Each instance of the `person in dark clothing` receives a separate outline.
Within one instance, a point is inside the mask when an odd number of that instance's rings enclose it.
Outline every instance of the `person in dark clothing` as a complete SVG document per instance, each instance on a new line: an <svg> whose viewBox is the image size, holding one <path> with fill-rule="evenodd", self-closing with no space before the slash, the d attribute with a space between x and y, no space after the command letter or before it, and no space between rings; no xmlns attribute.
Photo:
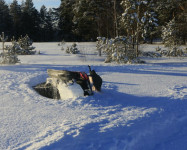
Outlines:
<svg viewBox="0 0 187 150"><path fill-rule="evenodd" d="M84 92L84 96L89 95L93 95L92 89L90 83L88 75L84 72L75 72L73 73L77 74L77 78L75 78L76 82L76 83L80 85Z"/></svg>
<svg viewBox="0 0 187 150"><path fill-rule="evenodd" d="M91 85L92 83L92 90L95 91L101 91L102 82L102 78L94 71L96 70L91 70L90 66L89 65L90 79L89 77L90 83Z"/></svg>

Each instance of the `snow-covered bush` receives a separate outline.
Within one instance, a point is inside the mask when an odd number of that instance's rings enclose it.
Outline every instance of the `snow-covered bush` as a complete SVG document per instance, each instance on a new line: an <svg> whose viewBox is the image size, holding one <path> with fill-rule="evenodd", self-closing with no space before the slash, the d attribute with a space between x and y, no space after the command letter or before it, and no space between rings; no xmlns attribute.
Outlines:
<svg viewBox="0 0 187 150"><path fill-rule="evenodd" d="M61 45L65 45L66 42L63 40L61 41Z"/></svg>
<svg viewBox="0 0 187 150"><path fill-rule="evenodd" d="M165 57L172 56L174 57L179 56L186 57L187 55L186 55L184 50L177 48L179 49L174 48L173 50L169 51L165 49L161 49L159 46L155 49L156 51L141 52L141 53L140 55L144 57L152 57L152 58L156 57L160 57L167 56Z"/></svg>
<svg viewBox="0 0 187 150"><path fill-rule="evenodd" d="M168 49L166 55L167 56L178 56L182 55L182 50L179 49L179 47L181 44L181 40L179 34L178 36L179 30L179 29L175 20L175 18L171 20L167 25L162 28L162 37L165 47L169 48Z"/></svg>
<svg viewBox="0 0 187 150"><path fill-rule="evenodd" d="M19 49L19 45L17 45L17 43L12 44L14 45L7 46L5 47L4 52L0 54L1 59L2 57L1 62L3 64L14 64L19 62L19 59L17 57L16 50Z"/></svg>
<svg viewBox="0 0 187 150"><path fill-rule="evenodd" d="M148 52L142 52L141 55L145 57L151 57L152 58L157 57L161 57L163 56L159 53L157 52L153 52L152 51Z"/></svg>
<svg viewBox="0 0 187 150"><path fill-rule="evenodd" d="M65 41L63 39L59 44L58 42L58 46L62 46L65 45Z"/></svg>
<svg viewBox="0 0 187 150"><path fill-rule="evenodd" d="M133 41L129 38L125 37L116 37L115 39L111 39L109 40L105 38L102 37L101 39L99 36L98 41L97 48L101 53L101 51L107 55L107 58L105 59L105 63L115 62L120 63L142 63L142 61L136 58L136 52L134 48L133 49L133 44L130 42Z"/></svg>
<svg viewBox="0 0 187 150"><path fill-rule="evenodd" d="M19 62L19 60L17 56L13 50L9 48L6 48L8 49L4 52L0 54L0 63L3 64L14 64Z"/></svg>
<svg viewBox="0 0 187 150"><path fill-rule="evenodd" d="M108 39L104 37L97 37L97 41L98 39L96 47L98 51L98 55L101 56L102 50L106 48L107 44L106 44L108 41Z"/></svg>
<svg viewBox="0 0 187 150"><path fill-rule="evenodd" d="M64 51L64 45L66 44L64 40L63 39L59 45L59 46L63 46L61 48L62 51Z"/></svg>
<svg viewBox="0 0 187 150"><path fill-rule="evenodd" d="M77 47L77 44L75 43L73 43L71 47L67 47L66 52L67 53L71 54L75 54L79 53L79 51Z"/></svg>
<svg viewBox="0 0 187 150"><path fill-rule="evenodd" d="M187 55L185 53L182 49L175 47L173 49L169 50L162 50L162 49L158 47L157 49L156 47L156 52L157 52L162 56L168 56L166 57L171 56L175 57L179 56L183 56L183 57Z"/></svg>
<svg viewBox="0 0 187 150"><path fill-rule="evenodd" d="M16 54L21 55L31 55L36 53L37 52L33 50L36 48L32 46L33 42L29 37L27 34L25 37L23 37L19 38L18 43L18 44L20 48L21 49L17 49L16 52Z"/></svg>
<svg viewBox="0 0 187 150"><path fill-rule="evenodd" d="M20 61L19 60L17 57L16 53L15 52L15 48L16 50L17 46L6 46L5 48L5 43L7 40L9 38L4 36L4 31L0 37L1 40L3 44L3 51L4 52L0 53L0 63L3 64L14 64Z"/></svg>

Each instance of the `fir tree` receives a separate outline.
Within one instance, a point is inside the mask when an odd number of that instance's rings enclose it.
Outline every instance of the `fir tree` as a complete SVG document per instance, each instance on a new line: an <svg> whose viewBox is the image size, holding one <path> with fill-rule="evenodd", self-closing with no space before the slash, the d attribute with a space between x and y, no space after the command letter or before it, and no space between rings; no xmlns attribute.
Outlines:
<svg viewBox="0 0 187 150"><path fill-rule="evenodd" d="M73 32L72 34L73 20L72 22L74 14L73 13L73 7L72 7L75 3L75 1L73 0L61 0L61 3L59 9L59 17L60 15L59 21L60 35L61 39L69 40L73 40Z"/></svg>
<svg viewBox="0 0 187 150"><path fill-rule="evenodd" d="M187 37L187 30L186 26L187 22L186 16L187 12L187 1L181 0L168 0L166 1L158 0L156 9L158 14L159 24L161 26L166 26L171 20L175 18L175 23L179 28L178 32L179 32L181 39L183 41L183 45L186 41Z"/></svg>
<svg viewBox="0 0 187 150"><path fill-rule="evenodd" d="M4 32L8 34L9 36L11 32L11 27L12 23L11 18L9 14L9 10L8 6L5 2L4 0L0 0L0 33Z"/></svg>
<svg viewBox="0 0 187 150"><path fill-rule="evenodd" d="M41 32L41 37L42 35L41 40L44 41L48 41L53 39L53 34L52 21L48 11L47 12L47 8L43 5L40 10L40 14L41 20L40 24Z"/></svg>
<svg viewBox="0 0 187 150"><path fill-rule="evenodd" d="M122 5L124 9L124 13L122 15L122 22L126 30L127 34L128 37L132 36L132 43L136 44L136 53L137 57L139 53L138 47L140 40L141 35L148 36L146 37L150 36L151 34L150 32L152 31L154 26L156 26L156 22L157 20L155 17L155 13L150 9L154 7L154 5L153 0L146 0L148 1L142 0L122 0L121 5ZM149 31L149 35L148 34ZM153 28L150 28L151 27Z"/></svg>
<svg viewBox="0 0 187 150"><path fill-rule="evenodd" d="M33 0L26 0L24 5L22 9L23 13L23 28L22 26L23 34L26 35L26 34L30 35L33 40L38 40L38 38L40 34L40 28L39 23L40 25L40 19L38 11L36 10L32 1Z"/></svg>
<svg viewBox="0 0 187 150"><path fill-rule="evenodd" d="M18 62L19 62L19 61L16 54L15 53L14 48L11 47L13 46L5 46L5 42L6 42L8 38L7 35L5 38L4 31L1 36L0 34L0 41L2 41L3 47L3 51L4 52L0 53L0 63L3 64L14 64Z"/></svg>
<svg viewBox="0 0 187 150"><path fill-rule="evenodd" d="M157 30L156 32L158 25L158 19L157 19L158 17L155 11L155 5L154 1L149 1L148 0L147 5L145 5L143 14L141 18L141 25L142 33L141 33L144 40L149 40L152 44L153 39L153 35L154 37L157 33Z"/></svg>
<svg viewBox="0 0 187 150"><path fill-rule="evenodd" d="M74 27L73 31L77 37L82 39L88 41L92 39L96 39L97 33L97 31L95 31L96 27L96 24L94 16L96 16L95 15L93 11L90 7L89 5L90 1L84 0L80 0L82 1L77 1L74 6L73 13L74 11L73 24L74 22ZM90 30L91 29L93 30Z"/></svg>
<svg viewBox="0 0 187 150"><path fill-rule="evenodd" d="M165 26L163 26L162 33L162 38L165 46L168 47L168 56L174 55L172 56L177 56L178 45L179 47L181 43L181 39L179 35L179 29L176 23L175 18L173 19Z"/></svg>
<svg viewBox="0 0 187 150"><path fill-rule="evenodd" d="M17 0L13 0L13 2L10 6L10 13L13 23L13 28L12 35L16 38L17 38L22 34L21 29L22 31L22 25L21 27L22 23L22 19L21 6L19 5L18 4Z"/></svg>

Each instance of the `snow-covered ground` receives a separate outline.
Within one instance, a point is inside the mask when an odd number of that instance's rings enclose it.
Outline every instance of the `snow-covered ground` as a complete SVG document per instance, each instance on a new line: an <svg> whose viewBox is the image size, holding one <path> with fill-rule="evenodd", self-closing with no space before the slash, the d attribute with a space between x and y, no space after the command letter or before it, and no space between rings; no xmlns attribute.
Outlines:
<svg viewBox="0 0 187 150"><path fill-rule="evenodd" d="M41 55L23 56L19 56L21 63L14 65L0 65L0 126L0 150L39 150L37 149L45 150L187 150L187 58L157 58L146 59L146 64L121 65L115 64L107 64L103 63L104 57L96 56L95 43L77 43L82 54L72 55L66 54L57 43L34 43L36 50L41 52ZM84 71L88 73L88 64L103 78L102 93L96 93L92 96L82 97L78 97L74 99L62 100L53 100L41 96L33 90L32 86L45 81L48 76L46 70L50 69L80 71ZM153 49L153 46L148 45L144 45L144 50ZM65 47L72 44L68 43L63 46Z"/></svg>

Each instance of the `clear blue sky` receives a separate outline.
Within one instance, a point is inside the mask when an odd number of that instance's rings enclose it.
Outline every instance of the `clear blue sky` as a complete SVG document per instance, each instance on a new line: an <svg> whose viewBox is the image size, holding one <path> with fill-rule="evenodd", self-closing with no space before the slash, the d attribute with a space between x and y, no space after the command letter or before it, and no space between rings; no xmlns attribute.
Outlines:
<svg viewBox="0 0 187 150"><path fill-rule="evenodd" d="M56 8L60 6L61 0L33 0L34 5L36 9L40 10L41 6L44 5L48 8ZM8 4L12 3L13 0L6 0L4 1ZM22 4L20 3L24 0L17 0L19 4Z"/></svg>

